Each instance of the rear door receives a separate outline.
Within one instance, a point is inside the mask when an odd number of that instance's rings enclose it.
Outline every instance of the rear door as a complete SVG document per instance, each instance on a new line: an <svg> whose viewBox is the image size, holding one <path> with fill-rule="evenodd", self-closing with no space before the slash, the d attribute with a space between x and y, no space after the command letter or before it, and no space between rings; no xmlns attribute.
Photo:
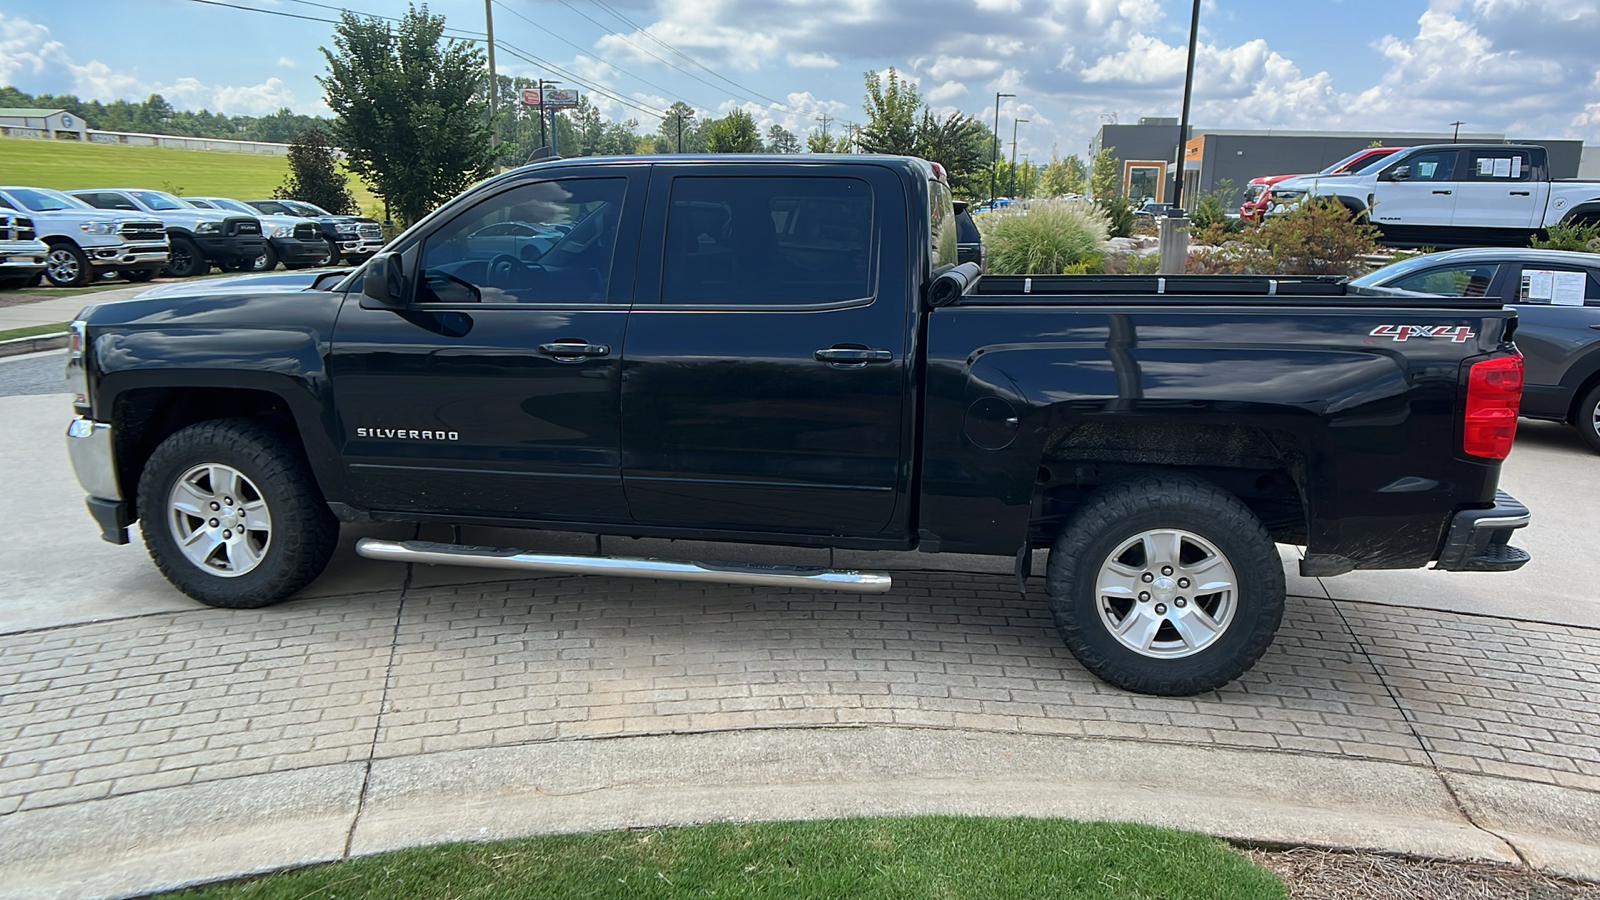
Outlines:
<svg viewBox="0 0 1600 900"><path fill-rule="evenodd" d="M1533 228L1542 216L1549 183L1537 177L1530 150L1508 147L1465 151L1464 169L1456 185L1454 226L1505 228Z"/></svg>
<svg viewBox="0 0 1600 900"><path fill-rule="evenodd" d="M874 166L786 166L700 165L690 168L660 165L654 171L640 263L640 296L630 317L622 390L623 474L629 506L636 522L653 526L814 535L878 535L888 526L909 485L911 300L907 290L908 255L905 189L892 169Z"/></svg>
<svg viewBox="0 0 1600 900"><path fill-rule="evenodd" d="M1595 354L1600 351L1600 281L1595 270L1577 265L1544 262L1523 264L1508 281L1508 302L1517 307L1518 323L1515 340L1525 359L1525 379L1531 403L1540 404L1540 390L1557 392L1562 396L1550 400L1559 404L1562 414L1571 400L1570 392L1593 372ZM1529 411L1546 414L1550 411L1535 408ZM1565 383L1567 392L1556 390Z"/></svg>
<svg viewBox="0 0 1600 900"><path fill-rule="evenodd" d="M1460 150L1430 150L1413 154L1385 171L1375 188L1376 201L1372 213L1375 224L1401 226L1447 226L1452 224L1456 200L1457 174Z"/></svg>

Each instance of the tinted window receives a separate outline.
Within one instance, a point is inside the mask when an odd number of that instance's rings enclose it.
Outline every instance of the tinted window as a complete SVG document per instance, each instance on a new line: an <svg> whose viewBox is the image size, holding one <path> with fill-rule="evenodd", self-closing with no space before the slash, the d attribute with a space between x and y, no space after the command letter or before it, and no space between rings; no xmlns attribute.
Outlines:
<svg viewBox="0 0 1600 900"><path fill-rule="evenodd" d="M297 215L295 212L280 202L272 201L254 201L250 204L258 210L270 214L278 214Z"/></svg>
<svg viewBox="0 0 1600 900"><path fill-rule="evenodd" d="M7 195L13 202L13 208L25 208L29 210L42 212L84 208L83 201L55 191L24 188L13 188Z"/></svg>
<svg viewBox="0 0 1600 900"><path fill-rule="evenodd" d="M1494 264L1476 264L1436 268L1406 276L1389 283L1385 286L1409 291L1453 297L1485 297L1500 266Z"/></svg>
<svg viewBox="0 0 1600 900"><path fill-rule="evenodd" d="M1409 171L1408 181L1420 181L1435 182L1450 181L1455 179L1459 151L1451 150L1421 152L1408 158L1399 165L1408 167Z"/></svg>
<svg viewBox="0 0 1600 900"><path fill-rule="evenodd" d="M938 181L930 181L930 223L932 260L935 269L957 263L959 236L951 192L946 184Z"/></svg>
<svg viewBox="0 0 1600 900"><path fill-rule="evenodd" d="M667 218L662 279L662 300L666 303L820 303L871 297L873 199L870 185L858 179L818 177L681 177L674 180Z"/></svg>
<svg viewBox="0 0 1600 900"><path fill-rule="evenodd" d="M113 192L90 192L77 195L80 199L97 208L111 210L139 211L138 207L129 199Z"/></svg>
<svg viewBox="0 0 1600 900"><path fill-rule="evenodd" d="M963 212L957 215L956 220L958 241L963 244L969 244L982 243L982 237L970 213Z"/></svg>
<svg viewBox="0 0 1600 900"><path fill-rule="evenodd" d="M616 233L626 185L625 179L607 178L538 182L517 187L475 205L426 238L423 248L419 302L549 303L562 304L606 301Z"/></svg>
<svg viewBox="0 0 1600 900"><path fill-rule="evenodd" d="M1462 179L1484 182L1520 182L1532 180L1531 156L1526 150L1503 149L1479 150L1468 151L1467 169Z"/></svg>

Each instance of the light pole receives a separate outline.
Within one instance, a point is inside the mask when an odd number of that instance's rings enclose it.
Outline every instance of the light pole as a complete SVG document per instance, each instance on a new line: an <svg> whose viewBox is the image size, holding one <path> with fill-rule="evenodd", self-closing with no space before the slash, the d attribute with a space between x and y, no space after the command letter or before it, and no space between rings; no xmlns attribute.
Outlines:
<svg viewBox="0 0 1600 900"><path fill-rule="evenodd" d="M1187 270L1189 229L1189 221L1182 207L1184 174L1198 33L1201 0L1194 0L1179 132L1177 144L1172 204L1159 226L1159 274L1168 275L1182 274Z"/></svg>
<svg viewBox="0 0 1600 900"><path fill-rule="evenodd" d="M1015 98L1016 94L996 92L993 145L991 164L991 182L990 207L992 208L996 199L998 160L1000 141L998 134L998 124L1001 98L1006 97Z"/></svg>
<svg viewBox="0 0 1600 900"><path fill-rule="evenodd" d="M1017 133L1018 125L1028 122L1028 119L1014 119L1013 124L1013 135L1010 173L1012 182L1011 186L1011 192L1015 193L1017 177L1016 170L1017 143Z"/></svg>
<svg viewBox="0 0 1600 900"><path fill-rule="evenodd" d="M489 112L492 126L491 135L491 149L494 153L494 170L499 172L499 122L497 118L497 104L498 86L495 57L495 43L492 16L492 0L485 0L487 39L488 52L487 57L489 76Z"/></svg>
<svg viewBox="0 0 1600 900"><path fill-rule="evenodd" d="M553 135L554 124L552 119L550 123L551 133L547 135L546 128L546 117L547 109L544 102L545 88L561 83L557 81L546 80L541 78L538 83L540 102L539 110L541 131L541 145L550 148L552 156L555 150L550 139Z"/></svg>

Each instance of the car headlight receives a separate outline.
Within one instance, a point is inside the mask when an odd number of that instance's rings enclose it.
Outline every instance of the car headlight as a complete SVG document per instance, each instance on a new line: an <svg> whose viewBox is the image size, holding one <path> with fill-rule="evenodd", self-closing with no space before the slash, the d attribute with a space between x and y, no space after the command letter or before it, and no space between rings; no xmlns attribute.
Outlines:
<svg viewBox="0 0 1600 900"><path fill-rule="evenodd" d="M335 226L337 232L343 234L355 234L358 230L358 225L355 223L340 223Z"/></svg>
<svg viewBox="0 0 1600 900"><path fill-rule="evenodd" d="M85 222L80 225L80 230L87 234L100 235L108 235L117 233L118 225L114 222Z"/></svg>
<svg viewBox="0 0 1600 900"><path fill-rule="evenodd" d="M195 229L195 234L220 234L222 230L221 223L215 222L202 222Z"/></svg>
<svg viewBox="0 0 1600 900"><path fill-rule="evenodd" d="M286 238L291 236L293 232L293 226L285 225L282 225L271 228L270 237L275 238Z"/></svg>

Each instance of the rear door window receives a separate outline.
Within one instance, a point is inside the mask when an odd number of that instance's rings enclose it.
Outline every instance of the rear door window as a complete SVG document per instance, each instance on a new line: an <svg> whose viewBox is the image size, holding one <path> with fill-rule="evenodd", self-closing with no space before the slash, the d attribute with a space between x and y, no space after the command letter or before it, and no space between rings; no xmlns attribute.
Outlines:
<svg viewBox="0 0 1600 900"><path fill-rule="evenodd" d="M1461 179L1482 182L1524 182L1533 180L1533 171L1531 163L1531 155L1527 150L1503 149L1484 149L1468 151L1467 170Z"/></svg>
<svg viewBox="0 0 1600 900"><path fill-rule="evenodd" d="M1520 283L1516 302L1535 305L1578 306L1600 306L1600 282L1594 272L1576 268L1555 266L1524 266L1521 270Z"/></svg>
<svg viewBox="0 0 1600 900"><path fill-rule="evenodd" d="M1486 297L1500 268L1498 264L1466 264L1429 269L1401 278L1386 285L1391 288L1450 297L1475 298Z"/></svg>
<svg viewBox="0 0 1600 900"><path fill-rule="evenodd" d="M684 177L673 180L665 227L661 295L665 304L811 304L856 300L873 296L873 191L865 180L842 177Z"/></svg>

